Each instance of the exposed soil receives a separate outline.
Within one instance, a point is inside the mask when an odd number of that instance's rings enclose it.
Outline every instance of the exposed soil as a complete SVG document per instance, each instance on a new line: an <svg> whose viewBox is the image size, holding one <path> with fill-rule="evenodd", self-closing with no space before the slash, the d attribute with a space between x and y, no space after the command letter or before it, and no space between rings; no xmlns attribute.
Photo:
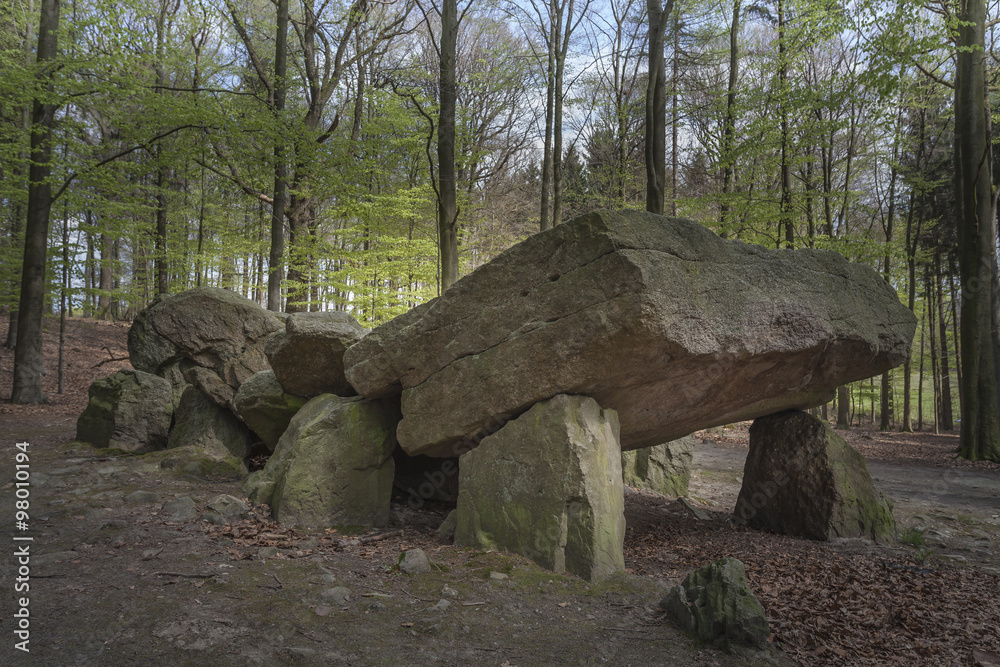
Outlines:
<svg viewBox="0 0 1000 667"><path fill-rule="evenodd" d="M69 320L65 395L56 395L55 334L46 337L48 406L0 405L3 559L0 569L0 629L7 645L0 650L0 663L51 664L303 664L615 665L870 664L973 665L1000 653L1000 466L955 461L956 437L854 430L844 434L867 457L876 482L892 498L901 534L911 542L879 546L859 540L819 543L741 529L728 520L738 492L747 445L746 424L701 435L689 500L704 513L700 520L681 502L634 490L626 493L626 576L596 585L549 573L518 557L457 548L434 533L449 507L408 508L402 500L393 506L393 526L366 534L300 533L272 524L262 507L236 523L220 526L197 520L172 521L163 504L189 496L200 511L218 493L239 495L240 481L179 475L165 453L113 459L72 441L76 417L85 406L88 383L129 364L99 362L124 355L126 326ZM772 624L771 649L728 654L700 644L666 623L656 603L689 570L725 555L739 556ZM30 655L13 650L17 568L14 537L30 536ZM13 522L15 442L29 442L31 482L30 531L19 531ZM422 547L436 566L429 574L401 575L396 564L402 549ZM12 353L0 351L0 397L9 396ZM323 591L340 586L350 590L346 599L325 597Z"/></svg>

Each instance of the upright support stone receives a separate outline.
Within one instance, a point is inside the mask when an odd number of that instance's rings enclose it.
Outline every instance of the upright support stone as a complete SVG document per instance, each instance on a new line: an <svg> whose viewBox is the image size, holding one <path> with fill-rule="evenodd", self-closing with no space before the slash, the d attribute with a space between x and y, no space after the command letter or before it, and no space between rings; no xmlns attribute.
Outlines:
<svg viewBox="0 0 1000 667"><path fill-rule="evenodd" d="M750 447L744 470L743 483L736 505L735 519L752 527L778 533L820 540L828 540L838 537L865 537L879 542L892 540L896 533L889 502L875 487L863 456L851 447L824 422L802 411L788 411L756 419L750 429Z"/></svg>
<svg viewBox="0 0 1000 667"><path fill-rule="evenodd" d="M686 495L690 481L695 441L694 436L686 436L680 439L652 447L622 452L623 479L627 485L652 491L661 495L678 497Z"/></svg>
<svg viewBox="0 0 1000 667"><path fill-rule="evenodd" d="M330 528L338 525L365 526L386 524L388 520L394 468L391 453L396 446L395 429L400 417L398 401L394 399L344 399L331 394L323 394L310 400L295 414L263 470L253 473L248 479L242 491L255 502L270 504L277 520L285 525L309 528Z"/></svg>
<svg viewBox="0 0 1000 667"><path fill-rule="evenodd" d="M614 410L604 410L590 397L559 395L535 405L525 413L482 441L478 448L461 455L455 543L482 549L501 549L522 555L555 572L569 572L591 581L624 571L623 544L625 524L618 419Z"/></svg>

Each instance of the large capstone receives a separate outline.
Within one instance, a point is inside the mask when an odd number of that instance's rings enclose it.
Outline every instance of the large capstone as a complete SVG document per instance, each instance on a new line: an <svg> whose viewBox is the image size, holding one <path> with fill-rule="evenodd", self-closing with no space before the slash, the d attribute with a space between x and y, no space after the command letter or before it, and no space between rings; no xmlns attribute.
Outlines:
<svg viewBox="0 0 1000 667"><path fill-rule="evenodd" d="M235 407L239 416L266 445L272 452L289 424L291 419L306 402L306 398L287 393L278 382L273 371L268 370L256 373L241 385L234 398Z"/></svg>
<svg viewBox="0 0 1000 667"><path fill-rule="evenodd" d="M649 490L662 495L679 497L686 496L691 476L691 467L695 445L695 437L687 436L678 440L653 447L621 452L624 484L634 487Z"/></svg>
<svg viewBox="0 0 1000 667"><path fill-rule="evenodd" d="M285 525L314 529L341 526L360 526L383 525L388 522L394 468L391 454L396 445L395 432L399 417L398 401L394 399L344 399L331 394L324 394L310 400L296 413L263 470L253 473L244 487L244 493L255 502L269 504L277 520Z"/></svg>
<svg viewBox="0 0 1000 667"><path fill-rule="evenodd" d="M736 506L735 519L752 527L777 533L826 541L838 537L864 537L880 542L891 541L895 536L895 525L891 512L891 505L875 487L863 456L851 447L823 421L801 411L790 411L756 419L750 429L750 447L744 469L743 482Z"/></svg>
<svg viewBox="0 0 1000 667"><path fill-rule="evenodd" d="M604 410L590 397L559 395L534 407L482 441L478 448L461 455L455 543L482 549L500 549L523 555L552 571L572 573L590 581L623 571L624 505L617 418L613 410Z"/></svg>
<svg viewBox="0 0 1000 667"><path fill-rule="evenodd" d="M89 387L89 403L77 422L77 439L92 444L97 447L108 447L133 452L147 452L162 449L166 446L174 407L171 384L167 380L148 373L133 370L117 372L110 376L97 380Z"/></svg>
<svg viewBox="0 0 1000 667"><path fill-rule="evenodd" d="M837 386L879 373L904 362L916 322L881 275L834 252L810 249L778 251L722 239L695 222L645 213L600 211L534 235L457 282L440 296L377 328L345 353L346 377L361 395L373 397L403 393L399 442L408 453L447 456L476 444L484 432L559 393L586 395L619 414L622 449L629 450L675 440L698 429L825 402Z"/></svg>
<svg viewBox="0 0 1000 667"><path fill-rule="evenodd" d="M174 394L177 399L188 384L194 385L218 405L232 408L233 396L241 384L255 373L269 368L263 349L266 337L284 327L281 318L240 295L220 288L203 287L172 295L159 295L149 307L139 313L131 326L128 337L129 358L134 368L165 377L174 385Z"/></svg>
<svg viewBox="0 0 1000 667"><path fill-rule="evenodd" d="M353 396L357 393L344 377L343 353L368 333L351 315L341 312L316 312L312 313L294 313L287 318L285 330L271 335L266 344L265 353L280 385L289 393L306 397L313 397L323 393L331 393L341 396Z"/></svg>
<svg viewBox="0 0 1000 667"><path fill-rule="evenodd" d="M680 585L673 587L661 604L668 617L684 630L695 633L703 640L724 645L731 643L746 644L762 649L769 634L769 625L763 608L749 586L743 563L735 558L727 557L691 572Z"/></svg>
<svg viewBox="0 0 1000 667"><path fill-rule="evenodd" d="M188 386L183 393L176 409L174 425L170 432L167 444L168 448L193 446L213 458L220 460L232 457L238 466L249 456L252 437L249 428L227 409L220 407L207 396L193 386Z"/></svg>

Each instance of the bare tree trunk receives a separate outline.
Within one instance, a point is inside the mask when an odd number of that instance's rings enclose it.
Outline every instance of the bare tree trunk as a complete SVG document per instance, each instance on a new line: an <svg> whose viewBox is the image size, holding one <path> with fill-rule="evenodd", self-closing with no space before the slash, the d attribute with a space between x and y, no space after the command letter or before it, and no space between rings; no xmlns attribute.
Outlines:
<svg viewBox="0 0 1000 667"><path fill-rule="evenodd" d="M679 108L679 70L680 48L680 25L679 12L675 12L673 20L673 55L672 62L671 145L671 215L675 217L679 214L677 206L679 178L679 148L678 144L680 119Z"/></svg>
<svg viewBox="0 0 1000 667"><path fill-rule="evenodd" d="M784 0L777 0L778 22L779 80L778 104L780 120L781 142L781 190L779 232L779 248L782 229L784 229L785 247L790 249L794 248L794 229L791 199L791 160L789 144L789 130L787 90L788 67L787 62L787 49L785 35L785 23Z"/></svg>
<svg viewBox="0 0 1000 667"><path fill-rule="evenodd" d="M456 187L456 167L455 160L457 83L456 78L457 43L458 23L457 0L442 0L439 86L440 96L438 131L438 169L439 189L438 216L439 242L441 257L441 290L445 290L459 279L458 251L458 232L457 225L458 211Z"/></svg>
<svg viewBox="0 0 1000 667"><path fill-rule="evenodd" d="M943 302L943 297L940 248L938 248L935 257L935 282L937 313L940 330L941 395L941 429L951 432L954 428L948 344L947 337L947 324Z"/></svg>
<svg viewBox="0 0 1000 667"><path fill-rule="evenodd" d="M960 456L967 459L1000 461L1000 412L998 408L997 365L994 359L994 336L993 287L996 269L996 240L991 145L988 126L990 113L985 76L985 25L986 9L984 0L964 0L958 7L958 48L955 87L955 144L956 200L959 210L957 229L963 305L961 316L961 359L963 379Z"/></svg>
<svg viewBox="0 0 1000 667"><path fill-rule="evenodd" d="M49 63L57 57L58 44L57 39L59 20L59 0L42 0L41 5L37 57L40 90L32 111L31 162L29 170L28 199L17 336L11 397L11 403L41 403L47 401L42 385L44 360L42 346L47 240L51 202L51 189L49 183L52 128L54 124L55 106L41 99L45 90L51 91L54 68Z"/></svg>
<svg viewBox="0 0 1000 667"><path fill-rule="evenodd" d="M555 98L555 54L558 35L555 18L556 16L555 1L547 5L549 12L549 29L547 63L546 109L541 180L541 195L540 230L544 231L550 227L549 215L552 172L552 141Z"/></svg>
<svg viewBox="0 0 1000 667"><path fill-rule="evenodd" d="M58 384L57 393L61 395L64 391L65 341L68 291L70 287L69 280L69 216L68 205L64 204L64 212L62 224L62 256L60 302L60 318L58 352Z"/></svg>
<svg viewBox="0 0 1000 667"><path fill-rule="evenodd" d="M156 294L166 294L169 290L167 251L167 198L165 189L167 185L167 169L159 165L156 176L156 232L154 242L154 254L156 278ZM156 149L157 160L159 160L160 150Z"/></svg>
<svg viewBox="0 0 1000 667"><path fill-rule="evenodd" d="M730 28L729 73L723 134L722 148L720 158L723 168L722 201L720 207L720 236L726 238L729 234L729 211L730 207L728 196L731 192L734 168L732 155L735 132L735 114L736 86L738 81L739 67L739 36L741 16L741 0L734 0L732 22ZM846 421L843 427L847 427Z"/></svg>
<svg viewBox="0 0 1000 667"><path fill-rule="evenodd" d="M850 428L850 398L848 388L845 384L837 388L837 406L838 410L837 423L837 428L845 429Z"/></svg>
<svg viewBox="0 0 1000 667"><path fill-rule="evenodd" d="M951 306L953 339L955 346L956 370L960 409L959 411L961 415L963 377L962 376L961 351L960 316L957 308L958 296L954 283L953 276L958 273L952 257L950 258L949 267L949 292L951 299Z"/></svg>
<svg viewBox="0 0 1000 667"><path fill-rule="evenodd" d="M647 0L647 10L649 22L648 53L648 79L645 110L645 154L647 185L646 190L646 211L662 215L664 209L665 167L666 76L665 72L664 43L665 29L673 7L673 0L667 0L665 6L661 7L660 0Z"/></svg>
<svg viewBox="0 0 1000 667"><path fill-rule="evenodd" d="M927 313L929 334L930 358L933 391L934 421L934 434L940 434L941 410L939 364L937 355L936 328L935 318L937 310L934 301L935 296L931 283L931 275L928 270L925 274L925 299L928 306Z"/></svg>
<svg viewBox="0 0 1000 667"><path fill-rule="evenodd" d="M274 191L271 220L267 300L267 310L280 313L282 304L281 292L282 264L284 252L284 238L287 166L286 160L283 127L283 115L286 99L287 83L286 79L287 65L288 0L277 0L277 20L274 65L274 97L273 106L278 128L274 148Z"/></svg>
<svg viewBox="0 0 1000 667"><path fill-rule="evenodd" d="M922 431L924 427L923 408L924 367L925 357L925 351L926 315L922 315L920 321L921 325L920 332L921 336L920 347L920 356L918 376L918 391L917 412L918 418L917 430Z"/></svg>
<svg viewBox="0 0 1000 667"><path fill-rule="evenodd" d="M907 260L907 304L910 311L914 313L915 303L915 253L913 249L913 209L915 198L911 191L907 223L907 236L906 240ZM911 383L913 346L912 341L904 364L903 414L901 431L906 432L913 432L912 417Z"/></svg>

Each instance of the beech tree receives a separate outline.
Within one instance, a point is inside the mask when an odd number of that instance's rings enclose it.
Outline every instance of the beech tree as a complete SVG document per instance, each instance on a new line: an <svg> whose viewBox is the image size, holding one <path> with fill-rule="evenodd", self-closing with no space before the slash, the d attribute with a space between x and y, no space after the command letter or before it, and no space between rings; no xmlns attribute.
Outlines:
<svg viewBox="0 0 1000 667"><path fill-rule="evenodd" d="M1000 413L998 409L997 380L992 332L994 324L993 299L994 280L997 272L996 247L996 200L992 176L991 137L989 127L991 113L984 69L986 8L984 0L961 0L958 9L958 48L955 87L955 173L960 273L963 303L961 328L962 414L960 455L967 459L1000 461Z"/></svg>
<svg viewBox="0 0 1000 667"><path fill-rule="evenodd" d="M38 84L35 93L31 124L31 164L29 170L28 189L20 297L18 308L18 326L11 403L44 403L47 399L41 385L44 361L42 350L43 315L46 287L46 269L48 230L52 201L49 164L52 153L52 137L56 106L50 98L53 91L52 79L58 54L58 38L60 7L59 0L41 0L41 10L36 58Z"/></svg>
<svg viewBox="0 0 1000 667"><path fill-rule="evenodd" d="M661 7L660 0L647 0L647 14L649 22L648 51L648 78L646 96L645 131L645 154L647 183L646 194L646 211L662 214L664 209L666 160L666 76L664 50L664 35L673 10L674 0L667 0Z"/></svg>

